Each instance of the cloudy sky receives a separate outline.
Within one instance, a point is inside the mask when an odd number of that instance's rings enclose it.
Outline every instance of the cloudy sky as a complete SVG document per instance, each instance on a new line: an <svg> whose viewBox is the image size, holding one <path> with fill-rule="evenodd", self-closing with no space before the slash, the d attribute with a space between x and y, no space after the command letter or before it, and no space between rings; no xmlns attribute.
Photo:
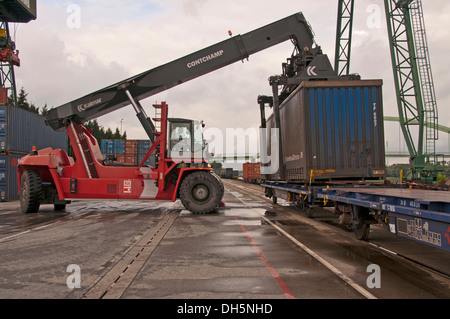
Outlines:
<svg viewBox="0 0 450 319"><path fill-rule="evenodd" d="M300 11L312 25L316 41L333 62L336 28L337 2L332 0L281 0L277 1L259 0L137 0L133 1L117 0L38 0L38 19L29 23L10 26L20 53L21 67L16 69L16 83L29 93L28 99L39 106L55 107L129 77L226 39L230 30L236 35L245 33ZM219 128L225 132L225 128L257 128L259 124L259 108L256 102L257 95L272 93L266 78L281 72L281 64L292 52L292 44L284 43L250 56L249 61L239 62L141 101L150 116L153 112L152 103L166 101L169 105L169 116L203 119L209 127ZM390 55L382 0L357 0L355 14L351 72L358 73L365 79L384 79L384 115L397 116ZM448 32L450 28L450 2L446 0L422 0L439 111L439 123L450 127L450 92L448 85L450 78L448 52L449 47ZM98 119L101 125L114 129L122 124L129 138L138 139L147 138L130 105L122 109ZM405 150L397 123L385 123L389 151ZM447 134L440 133L439 150L448 152L449 142Z"/></svg>

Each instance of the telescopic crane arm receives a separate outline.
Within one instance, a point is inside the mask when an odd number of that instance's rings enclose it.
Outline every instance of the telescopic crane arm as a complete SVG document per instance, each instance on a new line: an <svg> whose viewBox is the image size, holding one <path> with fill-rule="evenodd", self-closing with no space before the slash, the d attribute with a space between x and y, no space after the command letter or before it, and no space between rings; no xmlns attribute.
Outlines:
<svg viewBox="0 0 450 319"><path fill-rule="evenodd" d="M132 104L149 137L153 140L153 134L154 128L152 122L146 115L139 101L153 95L195 78L236 62L247 58L252 54L291 39L300 55L311 58L321 49L313 48L313 34L308 23L302 13L297 13L283 19L242 35L238 35L221 42L122 81L50 110L47 115L47 124L57 131L66 127L72 121L81 123L114 111L127 105Z"/></svg>

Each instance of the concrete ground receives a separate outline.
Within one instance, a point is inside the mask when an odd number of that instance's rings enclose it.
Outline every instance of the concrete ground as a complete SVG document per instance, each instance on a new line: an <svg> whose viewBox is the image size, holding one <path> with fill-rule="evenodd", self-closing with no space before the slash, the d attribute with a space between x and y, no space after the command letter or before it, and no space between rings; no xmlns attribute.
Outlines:
<svg viewBox="0 0 450 319"><path fill-rule="evenodd" d="M54 212L52 206L43 206L38 214L25 215L20 213L17 202L0 204L0 298L41 299L115 298L130 299L295 299L436 298L445 299L450 297L450 281L447 277L402 257L378 248L373 243L410 251L411 256L420 255L444 271L449 271L449 254L376 230L371 235L374 239L372 243L357 241L351 233L333 225L333 217L326 211L319 213L317 219L310 219L282 205L274 205L263 197L258 190L238 181L226 182L225 206L211 214L197 215L185 210L180 203L129 201L80 201L68 205L65 212Z"/></svg>

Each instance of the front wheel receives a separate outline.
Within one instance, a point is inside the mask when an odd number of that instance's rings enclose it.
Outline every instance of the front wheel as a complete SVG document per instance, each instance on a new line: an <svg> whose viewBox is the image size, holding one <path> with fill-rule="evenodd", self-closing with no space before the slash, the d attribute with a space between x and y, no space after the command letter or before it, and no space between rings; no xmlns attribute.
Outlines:
<svg viewBox="0 0 450 319"><path fill-rule="evenodd" d="M219 206L224 194L224 188L222 182L212 174L210 172L202 171L195 171L197 172L190 173L183 181L180 187L180 199L185 208L194 213L209 213Z"/></svg>
<svg viewBox="0 0 450 319"><path fill-rule="evenodd" d="M33 170L27 170L23 172L20 183L20 203L21 209L23 213L35 213L39 211L41 201L42 191L42 182L40 176L38 172Z"/></svg>

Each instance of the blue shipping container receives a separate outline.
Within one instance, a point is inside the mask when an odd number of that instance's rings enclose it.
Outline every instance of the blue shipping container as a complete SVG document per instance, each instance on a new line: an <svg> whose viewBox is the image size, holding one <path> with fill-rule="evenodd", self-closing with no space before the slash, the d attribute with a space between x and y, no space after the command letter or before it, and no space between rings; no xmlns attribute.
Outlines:
<svg viewBox="0 0 450 319"><path fill-rule="evenodd" d="M101 150L102 154L106 154L125 155L126 153L126 140L103 139L100 143ZM137 154L141 155L145 155L151 146L151 140L137 140Z"/></svg>
<svg viewBox="0 0 450 319"><path fill-rule="evenodd" d="M286 98L280 106L280 141L272 140L272 128L276 128L274 114L267 119L266 144L261 147L262 151L274 157L274 164L278 158L282 164L266 170L263 164L262 173L268 180L285 180L302 182L309 181L312 174L313 180L354 179L383 179L385 175L385 159L382 94L382 80L343 80L341 81L305 81Z"/></svg>
<svg viewBox="0 0 450 319"><path fill-rule="evenodd" d="M140 164L146 154L150 148L152 144L150 140L137 140L137 153L133 152L132 154L128 154L126 151L126 140L103 139L100 143L101 153L104 155L130 155L134 156L136 164ZM155 155L153 154L145 161L144 165L146 165L154 167L156 164Z"/></svg>
<svg viewBox="0 0 450 319"><path fill-rule="evenodd" d="M23 109L4 105L0 105L0 144L1 150L16 153L30 153L34 145L38 150L50 147L54 149L58 148L67 151L67 137L66 132L56 132L45 124L45 118L35 113L27 111Z"/></svg>
<svg viewBox="0 0 450 319"><path fill-rule="evenodd" d="M141 154L145 155L147 153L151 146L151 141L149 140L138 140L138 154Z"/></svg>
<svg viewBox="0 0 450 319"><path fill-rule="evenodd" d="M0 155L0 199L2 202L7 201L11 201L18 200L19 196L18 193L17 170L17 164L20 158L26 155L22 154L15 154L11 153L8 155Z"/></svg>
<svg viewBox="0 0 450 319"><path fill-rule="evenodd" d="M120 155L125 154L125 140L124 140L103 139L100 143L101 150L102 154L113 154Z"/></svg>
<svg viewBox="0 0 450 319"><path fill-rule="evenodd" d="M154 153L153 154L149 156L149 157L144 163L144 165L151 166L151 167L155 167L156 165L156 159ZM138 154L137 157L137 162L139 165L144 158L146 154L145 153L143 154Z"/></svg>
<svg viewBox="0 0 450 319"><path fill-rule="evenodd" d="M6 201L7 197L8 189L8 156L4 155L0 155L0 195L1 201Z"/></svg>
<svg viewBox="0 0 450 319"><path fill-rule="evenodd" d="M6 150L7 148L7 133L8 135L7 128L7 118L8 120L7 113L7 108L2 105L0 105L0 149L2 150Z"/></svg>

